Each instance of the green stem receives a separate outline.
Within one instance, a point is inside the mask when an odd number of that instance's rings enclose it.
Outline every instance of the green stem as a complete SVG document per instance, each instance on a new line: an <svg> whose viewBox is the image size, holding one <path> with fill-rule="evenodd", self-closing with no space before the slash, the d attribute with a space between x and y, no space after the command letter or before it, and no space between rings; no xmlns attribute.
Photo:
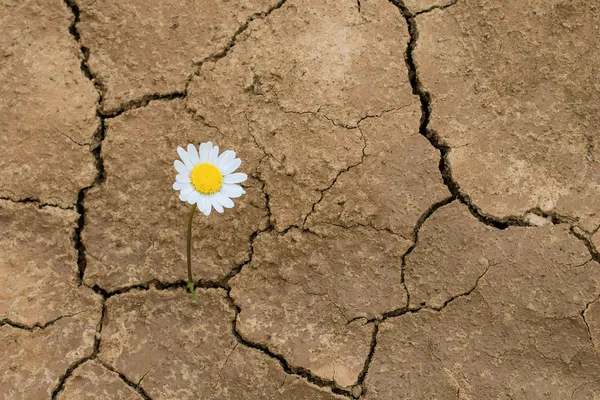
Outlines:
<svg viewBox="0 0 600 400"><path fill-rule="evenodd" d="M187 235L187 264L188 282L188 286L191 295L194 300L198 303L200 303L195 293L195 291L192 273L191 264L191 243L192 227L193 219L195 212L196 206L195 204L191 207L188 218Z"/></svg>

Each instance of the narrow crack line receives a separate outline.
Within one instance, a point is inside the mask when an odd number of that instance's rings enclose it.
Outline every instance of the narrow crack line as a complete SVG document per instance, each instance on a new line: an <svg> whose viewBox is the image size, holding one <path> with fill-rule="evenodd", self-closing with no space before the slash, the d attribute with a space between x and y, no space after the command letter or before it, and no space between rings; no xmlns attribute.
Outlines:
<svg viewBox="0 0 600 400"><path fill-rule="evenodd" d="M270 157L276 161L283 166L283 162L277 158L273 154L268 152L260 143L253 131L250 120L247 113L243 113L247 122L247 127L249 135L252 137L254 143L259 150L266 156L261 158L261 162L265 157ZM257 174L252 176L257 179L263 183L263 189L266 184L262 178Z"/></svg>
<svg viewBox="0 0 600 400"><path fill-rule="evenodd" d="M280 1L266 10L261 12L255 12L241 25L238 28L224 48L218 52L211 55L196 63L197 70L192 75L188 82L186 82L186 89L194 75L198 73L202 65L207 62L215 62L225 57L234 46L236 45L238 36L244 32L249 26L252 21L259 19L265 19L274 11L280 8L285 4L287 0L280 0Z"/></svg>
<svg viewBox="0 0 600 400"><path fill-rule="evenodd" d="M96 358L100 348L101 333L106 312L106 307L105 300L103 299L101 311L100 319L97 326L94 338L92 353L77 360L70 365L62 376L60 377L57 385L52 392L51 397L52 400L56 400L57 396L62 392L67 381L72 375L75 370L84 363L89 360Z"/></svg>
<svg viewBox="0 0 600 400"><path fill-rule="evenodd" d="M236 349L240 344L240 342L236 342L232 349L231 350L227 355L225 360L223 364L219 369L217 375L213 384L210 389L214 392L218 384L218 381L221 379L222 373L229 360L229 359Z"/></svg>
<svg viewBox="0 0 600 400"><path fill-rule="evenodd" d="M135 386L138 388L143 380L151 370L159 364L159 361L158 361L154 363L148 368L148 369L140 378L136 384L135 382Z"/></svg>
<svg viewBox="0 0 600 400"><path fill-rule="evenodd" d="M281 390L284 386L286 382L288 376L287 374L283 376L283 378L282 382L279 386L277 391L274 391L273 395L269 397L270 398L266 400L274 400L276 397L278 393L277 392Z"/></svg>
<svg viewBox="0 0 600 400"><path fill-rule="evenodd" d="M331 390L332 392L352 399L353 397L351 393L347 390L337 386L334 381L324 379L314 374L308 369L301 367L293 366L280 354L275 353L266 346L262 344L250 341L249 339L244 338L237 328L237 323L238 317L241 311L240 307L234 302L229 290L227 293L227 301L235 312L234 318L232 320L232 332L238 342L246 347L255 349L261 352L267 356L279 362L282 368L287 374L299 376L316 385Z"/></svg>
<svg viewBox="0 0 600 400"><path fill-rule="evenodd" d="M6 325L10 326L14 328L28 331L32 332L36 330L42 330L48 327L53 325L64 318L70 318L85 312L90 311L91 310L83 310L78 312L70 314L62 315L55 318L42 324L38 322L32 325L26 325L21 323L15 322L7 318L0 320L0 326Z"/></svg>
<svg viewBox="0 0 600 400"><path fill-rule="evenodd" d="M87 142L85 143L81 143L75 140L71 137L57 128L55 126L55 131L65 137L73 143L77 145L78 146L83 147L91 145L92 144Z"/></svg>
<svg viewBox="0 0 600 400"><path fill-rule="evenodd" d="M455 0L451 2L446 4L439 5L435 5L423 10L414 13L414 16L416 16L436 10L436 9L443 10L450 7L454 5L459 1Z"/></svg>
<svg viewBox="0 0 600 400"><path fill-rule="evenodd" d="M366 138L363 131L358 126L357 128L361 134L360 138L363 143L363 146L361 152L361 157L359 161L339 171L333 179L328 186L320 190L319 198L312 204L311 209L305 216L301 225L303 230L305 229L308 220L311 215L315 212L316 208L324 198L326 192L330 190L335 184L341 175L362 164L363 164L366 157L366 149L368 145Z"/></svg>
<svg viewBox="0 0 600 400"><path fill-rule="evenodd" d="M349 125L348 129L356 128L364 121L370 119L376 119L381 117L386 114L397 111L407 108L420 101L412 101L407 104L396 107L389 109L385 109L381 111L377 114L368 114L362 117L357 121L355 125Z"/></svg>
<svg viewBox="0 0 600 400"><path fill-rule="evenodd" d="M327 291L324 295L327 299L338 311L342 316L346 322L346 326L350 324L352 322L351 321L347 316L341 307L333 300L328 292ZM304 289L302 286L301 290L304 291Z"/></svg>
<svg viewBox="0 0 600 400"><path fill-rule="evenodd" d="M395 232L389 227L378 227L371 224L367 224L356 222L349 224L343 224L327 221L319 221L319 224L329 225L345 229L361 228L370 229L379 232L384 232L402 239L407 240L412 240L409 238L407 238L400 234Z"/></svg>
<svg viewBox="0 0 600 400"><path fill-rule="evenodd" d="M122 381L128 386L135 390L142 399L147 400L152 400L146 391L140 386L133 382L122 373L115 368L111 365L100 359L96 360L105 368L111 372L117 374Z"/></svg>
<svg viewBox="0 0 600 400"><path fill-rule="evenodd" d="M459 298L469 296L474 292L482 278L487 274L491 267L494 267L501 264L502 261L495 263L490 263L485 270L476 280L473 286L465 292L455 295L446 300L442 306L438 307L433 307L422 305L413 308L403 307L383 313L381 317L368 320L368 322L377 321L383 322L390 318L396 318L408 314L417 313L426 310L436 312L440 312L447 306Z"/></svg>
<svg viewBox="0 0 600 400"><path fill-rule="evenodd" d="M197 113L197 111L189 107L187 103L186 103L184 108L187 113L190 114L193 120L197 120L205 126L209 128L214 129L220 134L222 134L222 133L219 127L208 122L204 116ZM188 141L191 142L189 139L188 137Z"/></svg>
<svg viewBox="0 0 600 400"><path fill-rule="evenodd" d="M581 384L572 391L570 398L573 399L574 399L575 394L584 387L591 384L593 385L597 384L597 381L595 380L591 380ZM511 396L510 399L510 400L514 400Z"/></svg>
<svg viewBox="0 0 600 400"><path fill-rule="evenodd" d="M565 264L560 264L558 265L563 266L570 269L580 268L585 266L591 262L594 261L592 257L589 258L582 262L577 262L579 263L571 265Z"/></svg>
<svg viewBox="0 0 600 400"><path fill-rule="evenodd" d="M136 109L146 107L150 102L157 101L169 101L177 99L185 98L187 95L186 91L176 91L171 93L159 94L161 93L153 94L148 94L136 99L131 100L121 104L116 108L108 110L99 110L98 112L101 117L108 119L117 117L125 112Z"/></svg>
<svg viewBox="0 0 600 400"><path fill-rule="evenodd" d="M75 210L75 206L69 206L67 207L57 204L42 202L40 199L32 197L28 197L20 199L16 199L6 196L0 196L0 200L19 204L36 204L40 208L50 207L57 208L64 210Z"/></svg>
<svg viewBox="0 0 600 400"><path fill-rule="evenodd" d="M436 311L441 311L447 306L459 298L468 296L472 294L476 289L481 279L487 274L491 267L495 267L503 262L501 261L497 263L489 263L485 270L476 280L474 284L471 288L464 292L453 296L448 299L439 307L423 307L426 309L430 309Z"/></svg>
<svg viewBox="0 0 600 400"><path fill-rule="evenodd" d="M334 118L329 116L321 111L323 106L321 104L315 111L309 110L304 111L290 110L281 105L276 95L275 94L276 103L280 110L285 114L308 115L312 115L316 117L322 117L329 121L332 125L350 130L357 129L362 122L369 119L376 119L381 117L386 114L407 108L420 101L414 101L395 107L381 110L376 114L367 114L361 117L354 123L337 122Z"/></svg>
<svg viewBox="0 0 600 400"><path fill-rule="evenodd" d="M596 345L592 334L591 329L587 320L585 314L590 306L594 303L600 300L600 295L599 295L592 301L586 304L586 306L581 312L579 315L582 319L585 325L587 330L588 338L594 349L596 349Z"/></svg>

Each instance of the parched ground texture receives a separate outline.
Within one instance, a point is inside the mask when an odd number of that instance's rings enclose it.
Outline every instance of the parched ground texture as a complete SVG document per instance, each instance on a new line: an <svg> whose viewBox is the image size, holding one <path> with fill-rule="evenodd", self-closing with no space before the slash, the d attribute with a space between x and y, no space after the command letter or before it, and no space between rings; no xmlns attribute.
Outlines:
<svg viewBox="0 0 600 400"><path fill-rule="evenodd" d="M600 3L594 0L278 0L180 1L4 0L0 1L0 392L3 399L271 399L327 400L342 399L600 399ZM185 291L185 229L187 209L172 189L177 146L210 141L237 151L250 178L234 209L195 221L193 261L199 305Z"/></svg>

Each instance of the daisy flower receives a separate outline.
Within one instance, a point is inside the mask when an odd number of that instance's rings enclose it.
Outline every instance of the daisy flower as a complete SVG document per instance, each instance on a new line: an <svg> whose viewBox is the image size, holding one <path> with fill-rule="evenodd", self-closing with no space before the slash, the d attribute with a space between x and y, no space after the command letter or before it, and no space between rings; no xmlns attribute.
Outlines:
<svg viewBox="0 0 600 400"><path fill-rule="evenodd" d="M231 208L235 205L231 199L241 197L246 191L238 184L247 180L246 173L233 173L241 166L241 161L233 150L227 150L219 155L219 146L214 146L211 142L201 143L198 151L193 144L188 144L187 151L178 146L177 152L181 160L175 160L174 166L178 173L173 189L180 192L179 197L182 201L186 201L191 204L196 204L198 208L204 215L209 216L213 207L218 213L223 213L224 208Z"/></svg>

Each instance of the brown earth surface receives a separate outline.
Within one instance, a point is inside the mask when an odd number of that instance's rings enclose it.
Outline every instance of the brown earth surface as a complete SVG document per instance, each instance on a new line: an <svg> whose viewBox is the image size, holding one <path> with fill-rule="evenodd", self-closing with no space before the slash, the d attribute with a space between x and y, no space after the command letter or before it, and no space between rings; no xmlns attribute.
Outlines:
<svg viewBox="0 0 600 400"><path fill-rule="evenodd" d="M267 399L271 400L398 399L600 399L600 4L594 0L451 0L271 0L132 2L77 0L4 0L0 2L0 369L0 392L4 399ZM172 188L177 147L209 141L237 152L250 179L243 183L246 194L223 214L197 215L193 230L192 262L199 304L186 293L185 247L187 207Z"/></svg>

